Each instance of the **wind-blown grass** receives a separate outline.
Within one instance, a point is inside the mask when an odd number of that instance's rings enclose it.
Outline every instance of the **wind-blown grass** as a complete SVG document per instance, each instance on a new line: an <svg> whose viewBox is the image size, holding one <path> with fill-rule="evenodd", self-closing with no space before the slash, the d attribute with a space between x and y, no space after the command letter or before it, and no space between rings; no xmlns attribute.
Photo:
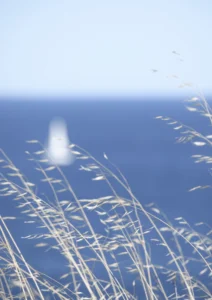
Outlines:
<svg viewBox="0 0 212 300"><path fill-rule="evenodd" d="M92 199L82 199L78 197L71 184L60 168L43 158L47 151L38 140L30 140L29 145L37 149L25 152L34 164L41 180L48 186L51 192L51 198L42 197L36 193L36 183L28 180L1 149L1 162L4 172L0 175L1 197L13 197L24 216L24 222L39 227L39 233L26 236L25 238L34 240L36 247L41 247L46 251L55 251L65 260L63 274L56 280L30 266L23 256L9 229L7 224L14 216L0 217L0 287L1 299L152 299L212 299L210 282L212 278L212 248L211 229L198 231L190 226L182 217L176 218L172 224L162 212L152 203L146 206L133 194L126 179L104 154L105 164L94 158L90 153L76 145L70 145L70 150L81 163L80 170L91 175L91 180L100 185L104 183L110 191L107 195ZM174 125L176 130L183 130L178 142L192 141L196 146L211 145L211 137L205 137L191 128L169 118L160 116L156 118L168 121L169 125ZM206 115L211 121L211 111L206 101L192 98L191 103L198 104L201 108L200 113ZM200 156L193 157L199 161L211 162L212 158ZM191 111L197 108L189 106Z"/></svg>

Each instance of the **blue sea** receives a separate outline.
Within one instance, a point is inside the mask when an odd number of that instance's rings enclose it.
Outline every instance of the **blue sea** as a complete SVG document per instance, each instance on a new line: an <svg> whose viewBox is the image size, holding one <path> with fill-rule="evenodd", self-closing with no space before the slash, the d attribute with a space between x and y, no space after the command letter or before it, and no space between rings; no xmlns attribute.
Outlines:
<svg viewBox="0 0 212 300"><path fill-rule="evenodd" d="M105 163L104 152L108 156L109 160L117 166L126 177L133 192L142 204L155 203L167 216L171 220L177 217L184 217L191 225L202 221L212 226L212 206L211 189L197 190L193 192L188 192L192 187L211 184L211 177L208 164L196 164L191 156L195 154L205 154L210 155L211 149L207 147L196 147L190 143L184 144L176 143L176 139L181 133L165 122L154 118L160 115L173 118L206 134L212 134L212 129L207 118L186 110L183 101L171 98L166 100L160 99L149 99L145 101L131 100L84 100L75 101L61 100L55 101L45 100L33 101L5 100L0 101L0 146L18 168L33 182L37 180L36 174L33 169L33 163L27 160L26 150L33 150L34 145L29 144L25 141L35 139L45 144L48 138L48 130L50 121L55 117L61 117L66 121L70 142L81 146L103 163ZM8 225L27 261L40 270L54 276L61 272L58 261L52 262L51 254L45 255L35 255L36 251L33 245L34 241L26 240L20 238L31 231L31 227L23 222L23 217L19 213L17 223L8 220ZM88 178L83 177L78 169L80 164L76 161L73 165L63 168L65 174L79 197L100 196L106 192L97 185L94 189ZM0 214L3 216L16 214L13 200L0 197ZM38 193L46 192L38 187Z"/></svg>

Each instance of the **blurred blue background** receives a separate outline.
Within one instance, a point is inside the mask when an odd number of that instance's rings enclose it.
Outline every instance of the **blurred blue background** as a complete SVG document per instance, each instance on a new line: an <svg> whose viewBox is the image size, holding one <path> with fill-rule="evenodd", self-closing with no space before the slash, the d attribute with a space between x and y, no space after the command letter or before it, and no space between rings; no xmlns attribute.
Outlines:
<svg viewBox="0 0 212 300"><path fill-rule="evenodd" d="M154 201L170 220L180 216L185 218L191 225L202 221L212 225L211 212L212 207L211 200L211 189L198 190L193 192L187 191L195 186L211 184L210 165L202 164L195 164L190 155L197 154L210 155L210 147L196 147L190 143L184 144L176 144L176 137L180 137L180 132L173 130L173 127L160 120L155 119L155 116L161 115L168 116L185 123L195 128L205 134L211 134L211 126L206 118L187 111L183 104L173 99L167 101L156 99L149 99L150 101L131 100L127 101L57 101L53 102L45 101L40 102L34 101L25 102L17 101L0 101L1 137L1 147L18 168L27 176L29 181L37 184L37 193L42 197L44 192L49 198L53 196L40 181L39 172L34 171L34 163L27 160L28 156L25 151L34 152L41 149L34 144L25 144L26 140L36 139L47 144L49 123L56 116L62 117L66 122L71 143L77 144L84 148L103 163L107 163L103 156L104 152L126 177L133 192L143 205ZM79 198L90 198L108 195L108 189L103 188L101 184L92 182L90 171L86 175L77 169L87 161L76 161L72 165L62 168ZM42 268L46 268L42 262L42 256L32 256L34 241L21 240L19 235L30 234L34 227L22 223L26 217L19 215L19 225L14 226L13 222L9 223L11 229L27 257ZM0 207L2 216L12 215L18 213L14 209L18 202L2 197ZM57 268L57 263L50 267ZM4 174L8 169L2 169Z"/></svg>

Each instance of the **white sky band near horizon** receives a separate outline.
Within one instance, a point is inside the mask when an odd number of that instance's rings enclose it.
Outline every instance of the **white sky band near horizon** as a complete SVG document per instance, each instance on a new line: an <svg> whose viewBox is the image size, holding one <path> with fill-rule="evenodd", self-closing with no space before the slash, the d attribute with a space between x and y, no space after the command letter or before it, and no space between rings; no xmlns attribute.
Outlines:
<svg viewBox="0 0 212 300"><path fill-rule="evenodd" d="M132 1L114 0L101 1L87 0L77 1L71 0L55 1L57 0L35 1L12 0L8 1L0 0L0 97L27 96L37 97L54 96L77 97L137 95L152 94L162 95L183 92L178 87L184 82L191 82L198 86L205 93L211 94L212 90L211 81L211 72L212 62L211 58L212 48L210 33L212 26L212 0L176 1L165 0L155 1L151 0L147 1L137 0ZM177 74L180 78L167 78L167 75ZM180 56L172 53L173 49L182 55ZM156 69L159 71L154 73L150 69Z"/></svg>

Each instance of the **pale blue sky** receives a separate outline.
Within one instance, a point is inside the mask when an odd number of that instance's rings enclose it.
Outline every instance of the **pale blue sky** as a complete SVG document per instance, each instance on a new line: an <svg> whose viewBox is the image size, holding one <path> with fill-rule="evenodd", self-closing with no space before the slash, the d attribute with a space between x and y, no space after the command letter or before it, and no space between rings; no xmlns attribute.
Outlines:
<svg viewBox="0 0 212 300"><path fill-rule="evenodd" d="M38 0L34 1L14 0L0 0L0 96L92 96L96 95L105 96L112 96L156 94L161 95L185 91L177 87L183 82L192 82L198 85L203 92L212 93L211 77L212 61L212 42L211 38L212 18L212 0L206 0L104 0ZM179 75L180 79L166 77L173 74ZM181 54L181 56L172 53L173 49ZM154 74L150 69L158 69Z"/></svg>

